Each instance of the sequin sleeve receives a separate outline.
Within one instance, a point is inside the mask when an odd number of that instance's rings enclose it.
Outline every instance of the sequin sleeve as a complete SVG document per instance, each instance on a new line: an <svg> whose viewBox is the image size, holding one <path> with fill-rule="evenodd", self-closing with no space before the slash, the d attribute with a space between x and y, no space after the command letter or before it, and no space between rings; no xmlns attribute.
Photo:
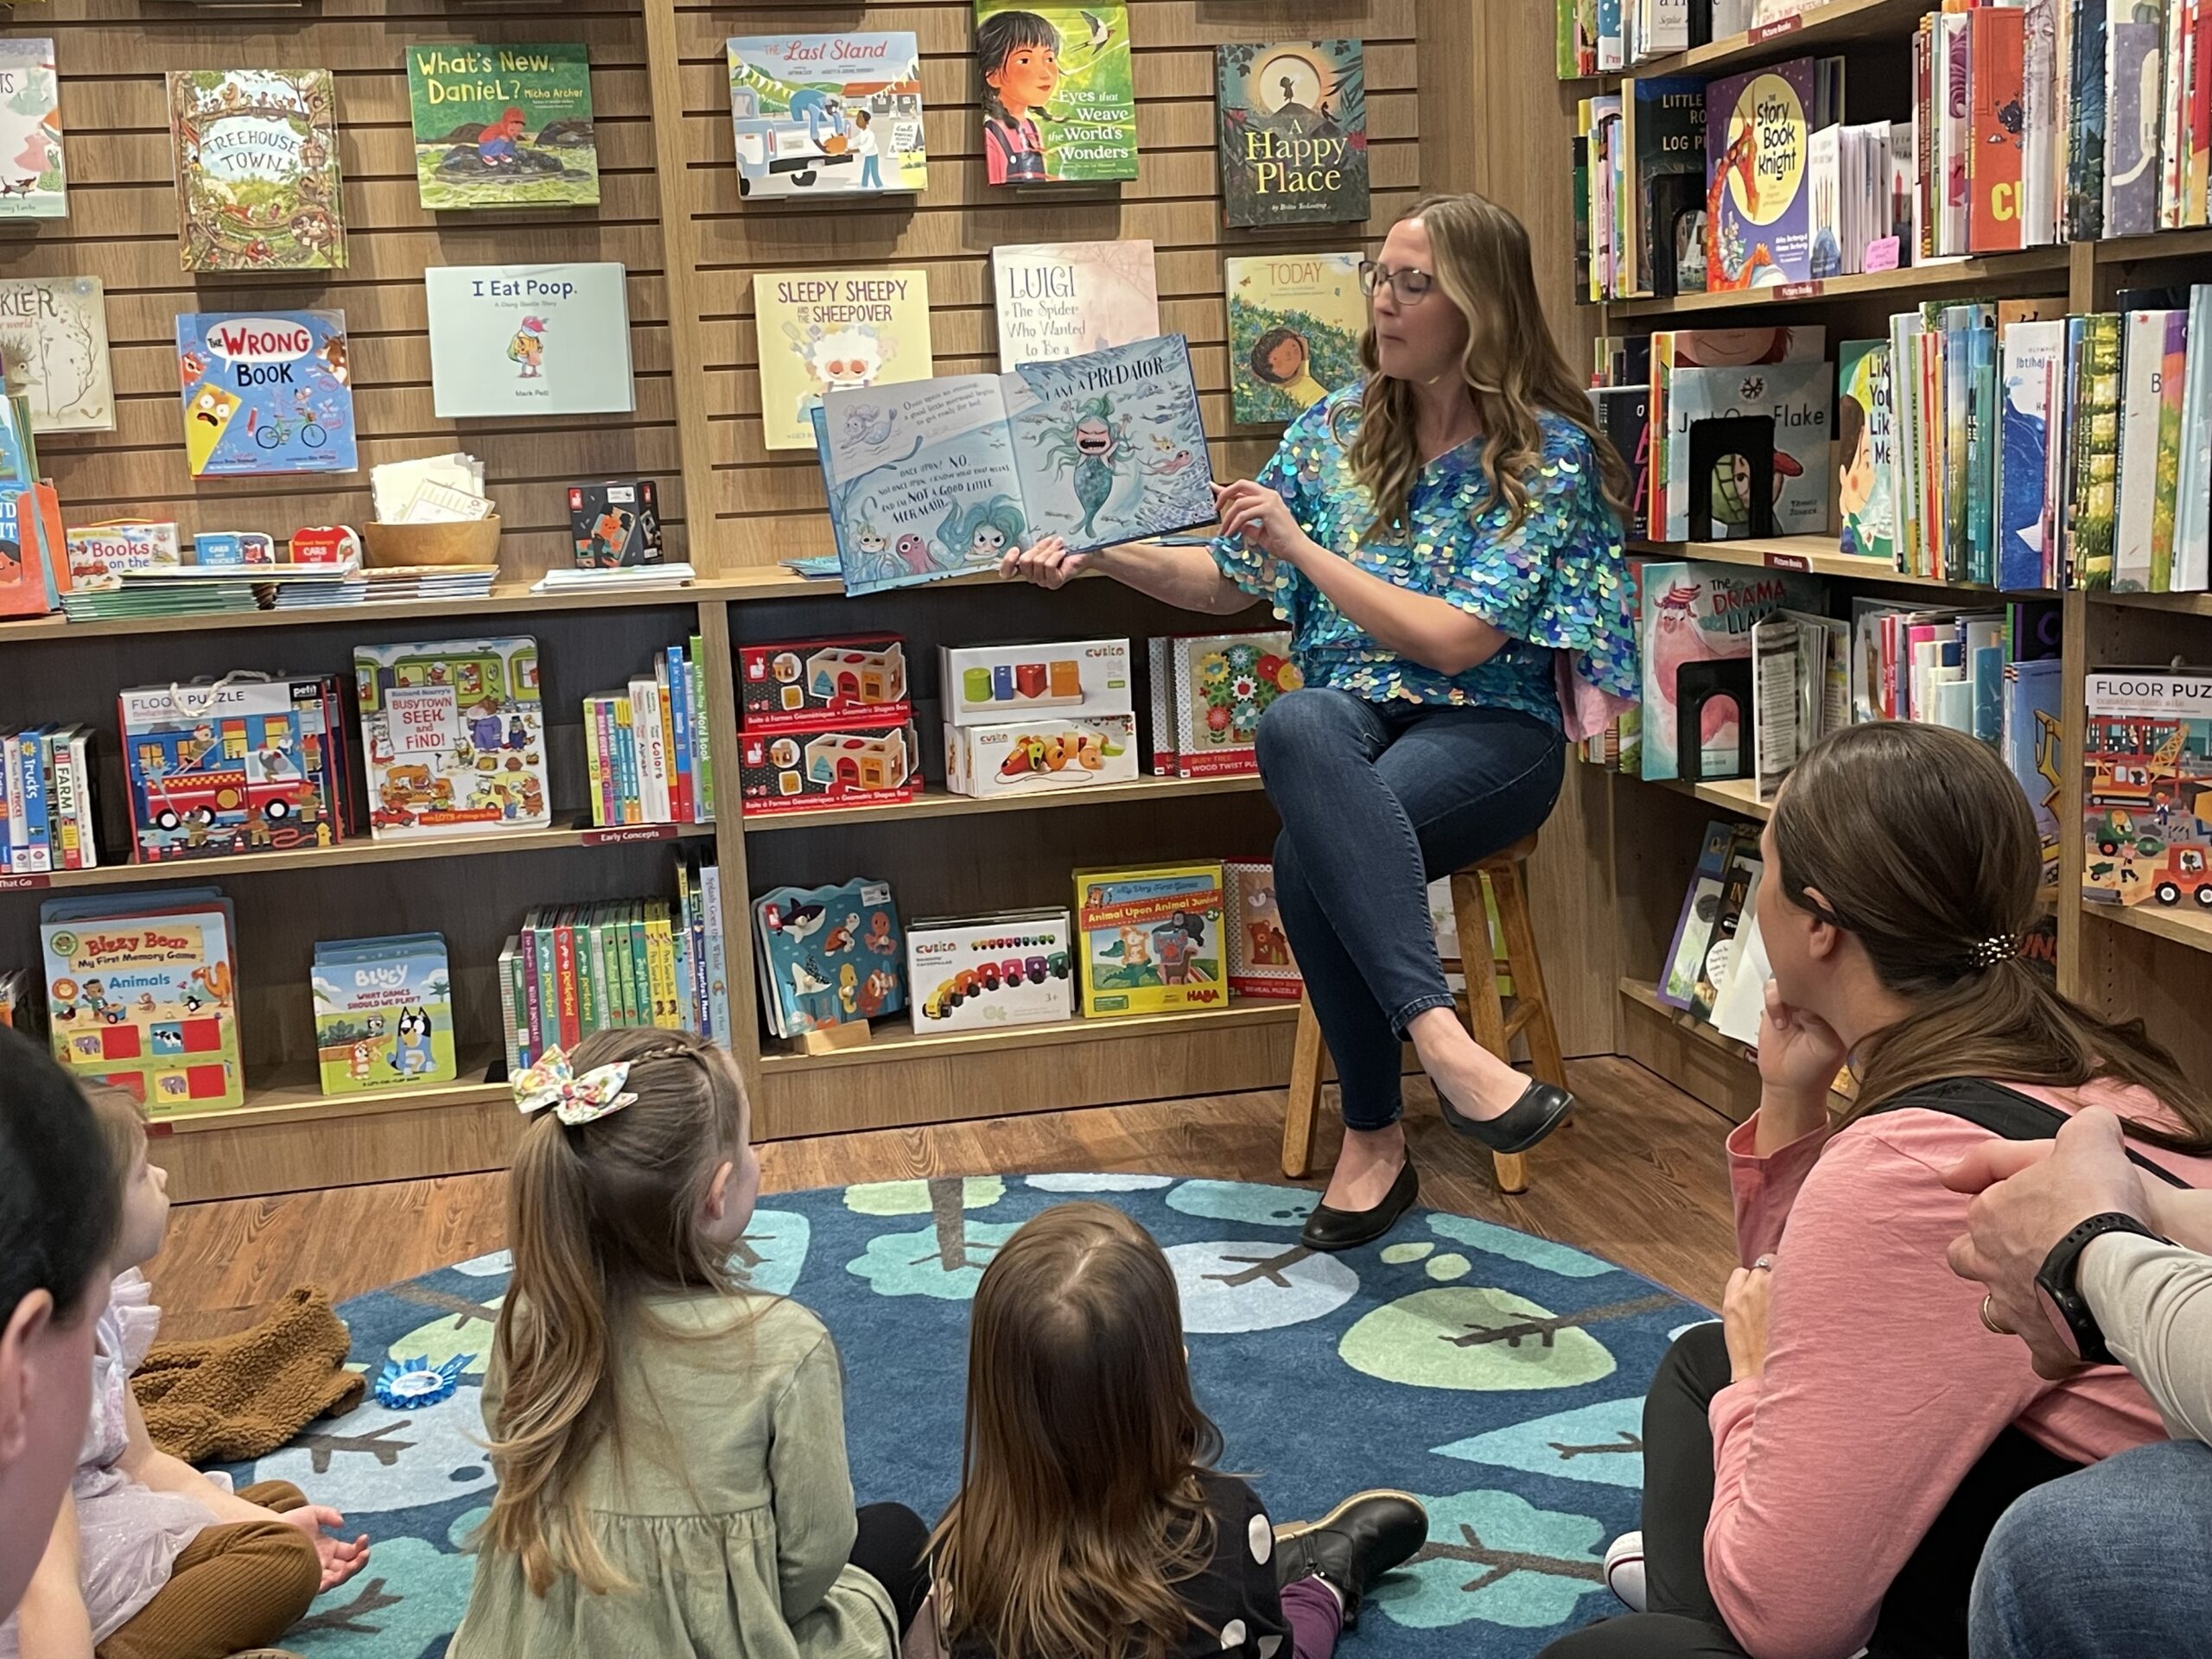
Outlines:
<svg viewBox="0 0 2212 1659"><path fill-rule="evenodd" d="M1289 506L1293 517L1308 535L1317 535L1318 505L1308 482L1317 474L1321 447L1335 445L1325 418L1326 401L1305 410L1286 430L1279 447L1258 474L1255 481L1275 491ZM1247 544L1241 537L1221 536L1212 543L1212 556L1222 574L1243 590L1271 601L1278 619L1295 623L1300 598L1309 588L1302 574L1292 564L1267 556Z"/></svg>
<svg viewBox="0 0 2212 1659"><path fill-rule="evenodd" d="M1570 427L1548 437L1543 460L1529 479L1525 516L1518 528L1508 528L1508 512L1503 502L1481 511L1440 595L1529 644L1573 652L1573 673L1612 696L1633 698L1638 684L1634 618L1624 553L1618 522L1604 498L1594 456L1585 435Z"/></svg>

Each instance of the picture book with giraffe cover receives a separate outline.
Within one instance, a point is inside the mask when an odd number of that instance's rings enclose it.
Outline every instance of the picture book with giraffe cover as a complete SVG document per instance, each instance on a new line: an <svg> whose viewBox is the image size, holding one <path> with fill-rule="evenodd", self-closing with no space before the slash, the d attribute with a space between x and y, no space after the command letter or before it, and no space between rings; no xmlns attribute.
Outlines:
<svg viewBox="0 0 2212 1659"><path fill-rule="evenodd" d="M1039 0L975 0L975 38L982 118L982 137L988 182L994 187L1133 180L1138 176L1138 149L1129 7L1120 0L1092 0L1089 5L1040 3Z"/></svg>
<svg viewBox="0 0 2212 1659"><path fill-rule="evenodd" d="M355 695L365 753L372 836L383 841L549 827L550 821L539 657L535 639L519 636L355 647Z"/></svg>
<svg viewBox="0 0 2212 1659"><path fill-rule="evenodd" d="M194 479L355 471L358 465L355 422L345 317L335 310L254 314L182 314L175 321L187 459Z"/></svg>
<svg viewBox="0 0 2212 1659"><path fill-rule="evenodd" d="M922 192L928 184L918 38L912 31L733 37L725 44L740 197L805 199Z"/></svg>
<svg viewBox="0 0 2212 1659"><path fill-rule="evenodd" d="M1230 330L1229 361L1232 419L1240 424L1288 423L1329 393L1363 378L1358 345L1367 325L1367 304L1360 285L1360 255L1348 251L1232 257L1224 261Z"/></svg>
<svg viewBox="0 0 2212 1659"><path fill-rule="evenodd" d="M68 212L54 44L51 38L0 39L0 219L65 219Z"/></svg>
<svg viewBox="0 0 2212 1659"><path fill-rule="evenodd" d="M345 269L347 259L337 136L335 83L328 70L234 70L168 71L167 90L177 188L181 269L191 273Z"/></svg>
<svg viewBox="0 0 2212 1659"><path fill-rule="evenodd" d="M458 1076L453 1028L449 963L445 940L435 932L362 939L316 942L310 977L321 1093L327 1095L454 1081Z"/></svg>
<svg viewBox="0 0 2212 1659"><path fill-rule="evenodd" d="M925 380L933 373L928 274L922 269L875 270L818 269L757 273L753 280L764 446L770 450L811 448L815 441L810 413L831 388L850 389Z"/></svg>
<svg viewBox="0 0 2212 1659"><path fill-rule="evenodd" d="M875 591L995 567L1007 548L1057 534L1076 552L1213 522L1207 442L1185 337L1177 334L1055 361L1024 364L1004 374L950 377L906 386L830 391L816 417L819 451L843 577L849 593Z"/></svg>
<svg viewBox="0 0 2212 1659"><path fill-rule="evenodd" d="M194 887L162 892L50 901L41 906L40 916L53 1052L80 1080L118 1087L139 1101L155 1120L243 1104L244 1086L233 958L235 925L231 902L214 887Z"/></svg>
<svg viewBox="0 0 2212 1659"><path fill-rule="evenodd" d="M1300 43L1227 43L1216 47L1218 158L1225 223L1233 228L1366 221L1370 206L1363 46L1357 39Z"/></svg>
<svg viewBox="0 0 2212 1659"><path fill-rule="evenodd" d="M418 194L423 208L442 211L597 205L601 191L588 48L582 44L436 44L410 45L405 54Z"/></svg>
<svg viewBox="0 0 2212 1659"><path fill-rule="evenodd" d="M626 270L620 264L607 262L516 266L435 266L425 270L434 410L439 419L631 412L634 406Z"/></svg>

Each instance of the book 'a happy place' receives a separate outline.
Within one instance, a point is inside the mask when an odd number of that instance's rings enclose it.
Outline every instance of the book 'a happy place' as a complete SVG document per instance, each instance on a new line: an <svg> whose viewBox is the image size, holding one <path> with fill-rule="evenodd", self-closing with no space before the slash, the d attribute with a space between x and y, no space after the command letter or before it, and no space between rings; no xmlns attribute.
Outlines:
<svg viewBox="0 0 2212 1659"><path fill-rule="evenodd" d="M1005 374L952 377L909 385L829 392L816 418L818 448L848 592L869 592L992 567L1008 548L1057 534L1076 552L1211 523L1214 515L1206 441L1185 338L1176 334L1065 359L1022 365Z"/></svg>
<svg viewBox="0 0 2212 1659"><path fill-rule="evenodd" d="M193 478L207 478L353 471L357 466L354 416L344 315L335 310L246 315L182 314L175 320L187 454Z"/></svg>

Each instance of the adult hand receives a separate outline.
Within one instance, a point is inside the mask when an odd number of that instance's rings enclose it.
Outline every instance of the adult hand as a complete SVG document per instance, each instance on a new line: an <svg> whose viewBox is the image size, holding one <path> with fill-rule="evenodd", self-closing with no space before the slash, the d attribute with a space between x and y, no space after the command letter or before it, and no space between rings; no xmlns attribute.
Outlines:
<svg viewBox="0 0 2212 1659"><path fill-rule="evenodd" d="M1831 1027L1816 1014L1785 1003L1776 982L1770 978L1766 984L1758 1043L1758 1064L1764 1085L1794 1095L1817 1096L1822 1102L1847 1058L1847 1046Z"/></svg>
<svg viewBox="0 0 2212 1659"><path fill-rule="evenodd" d="M2037 1374L2056 1381L2079 1369L2079 1363L2051 1327L2035 1286L2035 1277L2050 1251L2073 1226L2094 1215L2113 1211L2143 1217L2149 1208L2140 1174L2126 1156L2121 1120L2107 1110L2091 1108L2075 1115L2050 1143L1996 1142L1978 1147L1942 1177L1953 1191L1978 1194L1967 1212L1967 1230L1953 1242L1947 1255L1955 1273L1987 1287L1991 1317L2028 1344Z"/></svg>
<svg viewBox="0 0 2212 1659"><path fill-rule="evenodd" d="M1316 546L1298 524L1283 499L1274 489L1249 480L1239 480L1227 486L1213 485L1215 501L1224 536L1242 536L1248 544L1266 556L1295 563L1300 556Z"/></svg>
<svg viewBox="0 0 2212 1659"><path fill-rule="evenodd" d="M1760 1265L1749 1268L1738 1268L1732 1274L1723 1297L1724 1337L1732 1367L1732 1382L1762 1376L1767 1352L1772 1271L1762 1256Z"/></svg>
<svg viewBox="0 0 2212 1659"><path fill-rule="evenodd" d="M1002 556L998 571L1002 578L1024 580L1047 590L1057 589L1090 567L1093 555L1069 551L1060 536L1043 536L1027 548L1012 548Z"/></svg>
<svg viewBox="0 0 2212 1659"><path fill-rule="evenodd" d="M350 1541L329 1535L326 1530L344 1525L343 1514L327 1506L308 1504L278 1513L278 1519L302 1530L315 1543L322 1569L321 1590L326 1592L346 1581L367 1564L370 1555L368 1537L364 1534Z"/></svg>

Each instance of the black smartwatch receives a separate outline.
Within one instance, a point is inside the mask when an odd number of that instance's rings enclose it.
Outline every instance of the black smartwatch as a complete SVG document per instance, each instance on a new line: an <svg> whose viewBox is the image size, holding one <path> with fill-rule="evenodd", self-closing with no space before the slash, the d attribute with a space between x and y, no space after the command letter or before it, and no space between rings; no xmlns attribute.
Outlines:
<svg viewBox="0 0 2212 1659"><path fill-rule="evenodd" d="M2093 1239L2111 1233L2131 1233L2164 1243L2171 1243L2133 1216L2116 1211L2091 1216L2070 1230L2050 1251L2035 1279L2044 1312L2061 1342L2082 1364L2092 1365L2119 1363L2110 1351L2095 1315L2077 1287L2080 1254Z"/></svg>

